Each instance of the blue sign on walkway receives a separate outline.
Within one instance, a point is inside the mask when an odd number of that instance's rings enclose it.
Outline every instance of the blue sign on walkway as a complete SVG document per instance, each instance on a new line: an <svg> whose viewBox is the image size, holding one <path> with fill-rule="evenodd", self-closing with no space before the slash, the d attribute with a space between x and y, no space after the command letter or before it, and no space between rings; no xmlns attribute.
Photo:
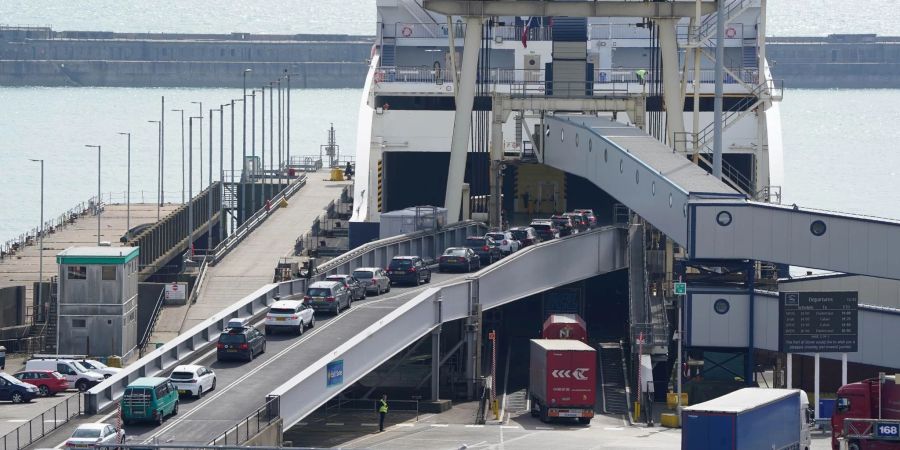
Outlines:
<svg viewBox="0 0 900 450"><path fill-rule="evenodd" d="M326 371L326 387L330 387L342 384L343 382L343 360L336 360L327 364Z"/></svg>

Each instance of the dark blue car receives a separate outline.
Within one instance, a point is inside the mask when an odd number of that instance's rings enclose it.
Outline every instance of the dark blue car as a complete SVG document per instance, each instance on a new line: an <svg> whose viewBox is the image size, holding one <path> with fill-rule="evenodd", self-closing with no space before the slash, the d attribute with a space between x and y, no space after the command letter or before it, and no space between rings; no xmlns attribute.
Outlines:
<svg viewBox="0 0 900 450"><path fill-rule="evenodd" d="M18 403L29 402L39 395L39 389L35 386L25 383L5 373L0 373L0 401L10 401L13 403Z"/></svg>

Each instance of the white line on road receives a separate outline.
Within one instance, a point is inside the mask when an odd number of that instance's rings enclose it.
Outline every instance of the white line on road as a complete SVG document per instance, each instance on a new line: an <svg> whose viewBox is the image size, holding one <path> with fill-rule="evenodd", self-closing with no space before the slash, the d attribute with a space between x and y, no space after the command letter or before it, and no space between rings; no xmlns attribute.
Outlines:
<svg viewBox="0 0 900 450"><path fill-rule="evenodd" d="M374 427L379 425L376 423L361 423L361 426L368 427Z"/></svg>
<svg viewBox="0 0 900 450"><path fill-rule="evenodd" d="M431 427L440 427L442 428L449 427L449 424L430 424Z"/></svg>
<svg viewBox="0 0 900 450"><path fill-rule="evenodd" d="M536 429L541 430L553 430L556 428L551 427L547 427L537 426Z"/></svg>
<svg viewBox="0 0 900 450"><path fill-rule="evenodd" d="M521 429L521 427L520 426L504 425L503 425L499 427L503 429Z"/></svg>
<svg viewBox="0 0 900 450"><path fill-rule="evenodd" d="M395 425L398 427L414 427L414 424L404 423L403 423Z"/></svg>
<svg viewBox="0 0 900 450"><path fill-rule="evenodd" d="M341 422L329 422L324 425L329 426L342 426L345 424Z"/></svg>
<svg viewBox="0 0 900 450"><path fill-rule="evenodd" d="M604 430L615 431L622 431L625 429L622 427L604 427Z"/></svg>
<svg viewBox="0 0 900 450"><path fill-rule="evenodd" d="M466 428L482 428L485 426L483 425L475 425L469 424L471 425L465 425Z"/></svg>

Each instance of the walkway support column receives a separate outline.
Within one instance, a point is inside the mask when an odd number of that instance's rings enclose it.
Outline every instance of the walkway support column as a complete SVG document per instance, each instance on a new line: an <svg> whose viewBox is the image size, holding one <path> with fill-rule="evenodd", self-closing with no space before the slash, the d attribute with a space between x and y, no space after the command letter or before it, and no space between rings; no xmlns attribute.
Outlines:
<svg viewBox="0 0 900 450"><path fill-rule="evenodd" d="M658 26L661 57L662 57L662 75L666 116L666 138L671 146L677 151L685 152L685 144L682 140L676 141L676 136L682 136L684 132L683 105L683 97L681 93L681 84L678 61L678 48L676 34L677 19L655 19Z"/></svg>
<svg viewBox="0 0 900 450"><path fill-rule="evenodd" d="M489 223L491 227L502 227L502 203L501 199L502 185L502 178L503 142L503 135L502 126L508 112L505 114L497 108L493 108L491 127L490 170L489 178L490 186L489 209Z"/></svg>
<svg viewBox="0 0 900 450"><path fill-rule="evenodd" d="M441 363L440 344L441 326L437 326L431 333L432 354L431 357L431 401L439 401L440 361Z"/></svg>
<svg viewBox="0 0 900 450"><path fill-rule="evenodd" d="M482 36L482 17L465 17L466 29L459 86L455 99L456 105L451 144L450 160L444 206L448 211L448 216L450 223L458 222L460 215L462 186L464 179L466 160L471 128L471 118L474 102L477 66ZM456 51L452 47L449 51Z"/></svg>

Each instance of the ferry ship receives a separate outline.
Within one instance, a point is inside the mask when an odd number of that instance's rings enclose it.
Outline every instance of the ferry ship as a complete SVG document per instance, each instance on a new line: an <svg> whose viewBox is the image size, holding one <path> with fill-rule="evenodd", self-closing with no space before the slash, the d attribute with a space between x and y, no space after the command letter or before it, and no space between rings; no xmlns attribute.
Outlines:
<svg viewBox="0 0 900 450"><path fill-rule="evenodd" d="M672 127L666 114L662 70L664 57L657 20L634 17L484 17L465 176L469 202L463 202L463 218L485 219L490 188L491 104L493 94L528 96L642 96L646 104L644 114L592 112L626 124L642 124L643 130L707 170L712 170L716 13L706 10L700 15L678 19L676 29L679 98L683 101L682 127ZM378 0L376 38L360 104L355 156L357 168L351 234L359 238L377 230L380 214L418 205L444 205L456 95L466 22L459 17L442 15L426 9L421 0ZM765 58L765 0L729 0L724 6L723 181L753 199L778 202L783 174L779 107L781 87L772 79ZM515 224L529 218L579 208L593 208L602 222L611 220L617 201L585 179L539 164L527 164L538 144L544 116L554 111L523 110L513 112L503 126L503 156L510 162L502 167L501 205L504 224Z"/></svg>

